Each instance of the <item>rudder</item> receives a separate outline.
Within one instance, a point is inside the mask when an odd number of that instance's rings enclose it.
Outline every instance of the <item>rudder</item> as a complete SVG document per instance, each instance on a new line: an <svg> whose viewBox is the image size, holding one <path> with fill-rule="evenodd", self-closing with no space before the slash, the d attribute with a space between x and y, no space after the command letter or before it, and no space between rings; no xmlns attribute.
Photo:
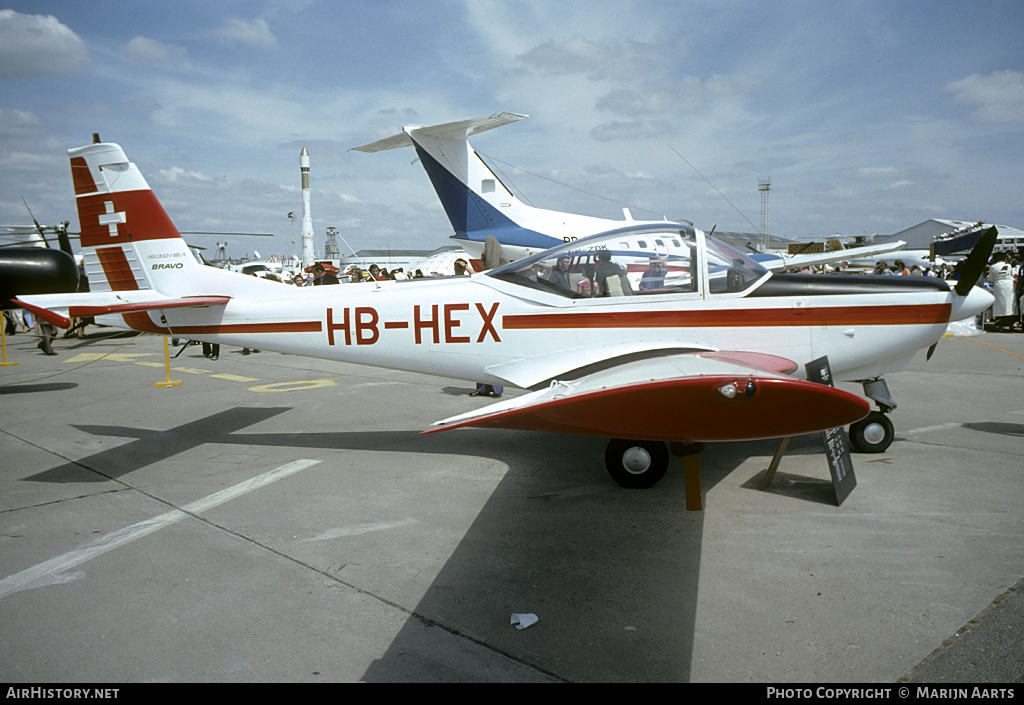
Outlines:
<svg viewBox="0 0 1024 705"><path fill-rule="evenodd" d="M99 143L68 151L81 231L81 244L86 273L92 291L121 291L155 289L170 295L181 294L184 282L166 275L198 264L136 165L129 161L119 144Z"/></svg>

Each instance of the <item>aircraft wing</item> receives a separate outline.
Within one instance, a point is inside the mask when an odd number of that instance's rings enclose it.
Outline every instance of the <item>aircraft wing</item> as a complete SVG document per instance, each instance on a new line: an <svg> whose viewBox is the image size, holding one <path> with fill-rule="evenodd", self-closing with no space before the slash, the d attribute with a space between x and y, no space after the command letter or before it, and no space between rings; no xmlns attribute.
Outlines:
<svg viewBox="0 0 1024 705"><path fill-rule="evenodd" d="M768 260L760 263L767 268L774 270L793 269L858 259L870 258L904 249L906 245L906 241L895 241L826 252L797 255L783 255L781 260Z"/></svg>
<svg viewBox="0 0 1024 705"><path fill-rule="evenodd" d="M203 296L176 298L163 296L151 290L104 292L26 296L14 299L15 303L50 323L62 328L70 327L70 318L129 313L172 308L224 305L231 299L226 296Z"/></svg>
<svg viewBox="0 0 1024 705"><path fill-rule="evenodd" d="M786 437L843 426L865 417L871 409L867 399L840 389L795 378L785 373L798 367L795 363L775 356L752 353L723 351L711 353L687 353L633 361L567 382L553 381L550 387L437 422L426 434L467 426L546 431L640 440L711 442Z"/></svg>

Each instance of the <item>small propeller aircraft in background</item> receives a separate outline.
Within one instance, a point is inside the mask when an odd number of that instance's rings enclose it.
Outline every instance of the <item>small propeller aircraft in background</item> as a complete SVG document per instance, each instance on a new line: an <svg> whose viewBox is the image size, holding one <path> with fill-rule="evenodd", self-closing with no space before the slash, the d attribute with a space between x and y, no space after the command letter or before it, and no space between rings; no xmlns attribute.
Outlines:
<svg viewBox="0 0 1024 705"><path fill-rule="evenodd" d="M105 321L143 332L350 362L525 389L530 392L438 423L434 431L469 426L550 431L610 438L605 460L610 474L625 487L650 487L662 477L669 463L668 444L774 438L810 433L849 424L854 445L866 450L882 450L892 439L892 426L883 412L895 408L881 375L904 368L916 351L937 343L950 321L974 316L992 304L992 295L972 285L985 265L995 232L970 256L955 290L941 280L913 277L830 277L776 273L687 223L659 222L580 225L568 241L489 271L469 276L298 288L198 264L140 172L117 144L101 143L69 150L90 293L18 296L19 305L62 327L74 316L106 316ZM804 364L827 355L834 379L859 381L883 409L874 413L861 395L804 379Z"/></svg>
<svg viewBox="0 0 1024 705"><path fill-rule="evenodd" d="M620 221L536 208L523 203L483 160L467 140L470 136L528 118L524 115L506 112L485 117L424 127L406 127L400 133L353 150L370 153L413 146L437 194L454 229L453 239L479 261L487 236L494 236L510 259L518 259L561 244L628 225L659 225L665 221L634 221L628 209L623 209L625 220ZM766 252L747 255L769 270L793 270L857 258L868 258L902 249L907 243L896 241L810 254L786 255Z"/></svg>

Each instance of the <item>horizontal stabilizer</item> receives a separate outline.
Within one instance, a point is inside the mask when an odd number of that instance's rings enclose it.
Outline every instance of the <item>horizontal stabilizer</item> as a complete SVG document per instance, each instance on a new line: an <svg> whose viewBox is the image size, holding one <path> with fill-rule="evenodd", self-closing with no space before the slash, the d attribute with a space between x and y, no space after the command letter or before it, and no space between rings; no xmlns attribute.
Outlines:
<svg viewBox="0 0 1024 705"><path fill-rule="evenodd" d="M60 294L20 297L15 299L15 303L50 323L62 328L69 328L71 318L115 314L122 314L174 308L214 306L227 304L231 299L226 296L203 296L176 298L171 297L155 298L160 295L148 289L134 292L96 292L73 294Z"/></svg>
<svg viewBox="0 0 1024 705"><path fill-rule="evenodd" d="M797 379L761 367L785 368L782 358L739 353L689 354L632 362L570 382L552 382L551 387L438 422L428 433L466 426L546 431L629 439L698 442L746 440L792 436L843 426L863 418L871 409L866 399L841 389Z"/></svg>
<svg viewBox="0 0 1024 705"><path fill-rule="evenodd" d="M104 305L69 306L69 315L73 317L86 317L99 315L128 313L161 309L223 305L229 302L231 297L217 296L203 296L145 302Z"/></svg>
<svg viewBox="0 0 1024 705"><path fill-rule="evenodd" d="M527 118L529 116L506 112L485 117L425 127L407 127L403 132L367 145L357 147L352 150L371 153L404 147L414 146L408 132L414 132L420 135L435 138L440 138L450 134L458 135L457 139L464 140L470 136Z"/></svg>

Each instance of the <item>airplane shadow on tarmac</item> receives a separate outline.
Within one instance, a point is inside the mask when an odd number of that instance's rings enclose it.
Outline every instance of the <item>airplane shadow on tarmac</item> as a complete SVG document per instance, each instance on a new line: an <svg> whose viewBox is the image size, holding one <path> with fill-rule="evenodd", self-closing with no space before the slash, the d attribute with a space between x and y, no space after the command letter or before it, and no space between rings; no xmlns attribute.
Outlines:
<svg viewBox="0 0 1024 705"><path fill-rule="evenodd" d="M603 439L540 433L474 429L422 437L418 431L376 431L309 433L238 433L291 409L236 407L163 431L104 425L75 425L85 433L135 439L25 479L32 481L57 482L112 479L206 443L336 450L371 450L491 457L509 468L388 649L364 672L363 681L567 680L572 681L689 681L705 513L684 510L685 486L679 459L656 487L640 491L618 488L603 470ZM706 493L751 455L772 455L774 441L709 445L701 455L702 491ZM772 492L834 504L826 468L821 480L778 474ZM535 612L541 622L522 632L509 625L512 612ZM791 442L791 454L821 452L817 436ZM759 488L762 470L746 484Z"/></svg>
<svg viewBox="0 0 1024 705"><path fill-rule="evenodd" d="M68 391L77 387L78 383L58 382L51 382L49 383L23 384L12 385L7 387L0 386L0 395L27 394Z"/></svg>

